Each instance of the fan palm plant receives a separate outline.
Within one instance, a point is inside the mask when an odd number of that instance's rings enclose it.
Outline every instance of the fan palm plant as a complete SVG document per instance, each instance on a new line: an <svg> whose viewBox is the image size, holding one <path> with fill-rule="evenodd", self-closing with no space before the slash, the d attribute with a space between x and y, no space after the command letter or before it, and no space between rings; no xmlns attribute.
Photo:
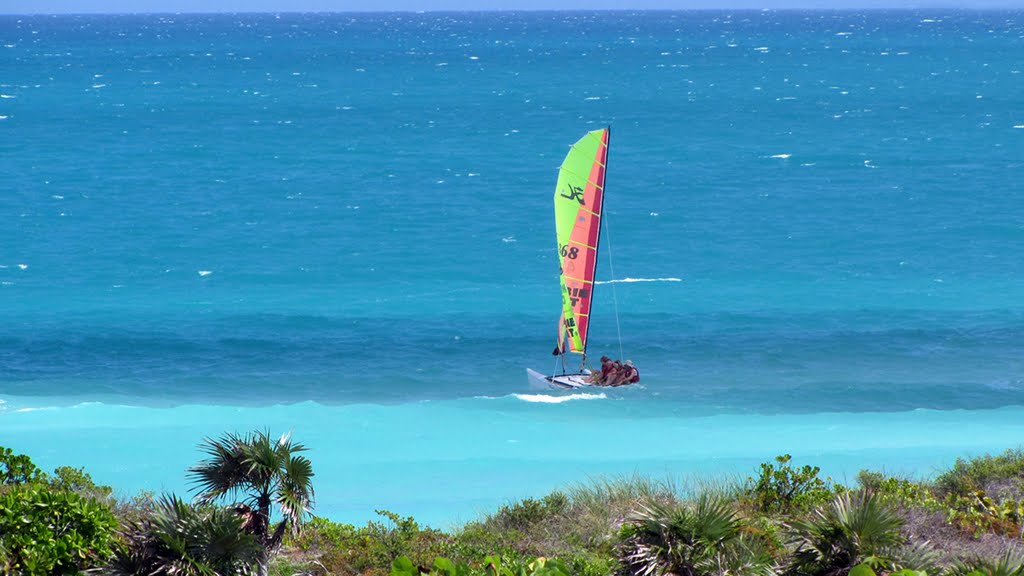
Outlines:
<svg viewBox="0 0 1024 576"><path fill-rule="evenodd" d="M770 558L741 536L739 519L726 503L708 496L703 496L696 503L668 504L643 501L629 517L623 531L623 541L620 547L622 560L632 574L639 576L660 576L664 574L674 574L680 576L702 576L716 574L746 574L767 575L773 572Z"/></svg>
<svg viewBox="0 0 1024 576"><path fill-rule="evenodd" d="M1007 550L1002 556L994 559L988 559L976 558L959 563L951 568L947 573L951 576L1024 576L1024 557L1018 552Z"/></svg>
<svg viewBox="0 0 1024 576"><path fill-rule="evenodd" d="M853 567L865 561L875 564L891 564L889 557L905 540L901 532L903 521L895 511L876 498L874 494L861 493L854 495L846 493L836 496L830 504L817 508L808 519L791 522L790 528L795 549L789 572L803 576L839 576L845 574Z"/></svg>
<svg viewBox="0 0 1024 576"><path fill-rule="evenodd" d="M218 439L205 439L200 448L209 456L188 471L197 488L197 502L210 503L226 497L243 496L234 505L235 512L243 519L243 529L257 539L264 551L260 561L260 573L265 575L270 557L278 548L287 531L297 532L312 508L314 495L312 483L313 472L310 460L296 453L307 450L303 445L293 442L288 433L275 440L268 432L256 432L243 436L228 434ZM273 528L271 521L274 504L280 519Z"/></svg>
<svg viewBox="0 0 1024 576"><path fill-rule="evenodd" d="M174 496L165 496L158 501L151 516L129 523L122 533L122 543L116 551L114 559L100 572L109 576L163 575L172 576L249 576L263 555L263 549L255 537L242 529L242 519L229 509L189 504Z"/></svg>

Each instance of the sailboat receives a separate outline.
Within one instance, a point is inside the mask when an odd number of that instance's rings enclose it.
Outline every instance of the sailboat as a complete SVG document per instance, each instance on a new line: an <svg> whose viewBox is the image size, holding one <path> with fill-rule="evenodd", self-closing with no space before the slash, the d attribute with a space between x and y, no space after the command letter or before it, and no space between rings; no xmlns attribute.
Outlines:
<svg viewBox="0 0 1024 576"><path fill-rule="evenodd" d="M604 191L610 135L610 127L589 132L573 145L561 165L554 195L554 205L562 305L554 354L561 363L561 373L547 376L527 368L529 380L536 384L549 384L558 388L571 389L593 385L589 380L590 373L586 368L587 343L604 204ZM565 363L568 352L581 355L579 372L567 373Z"/></svg>

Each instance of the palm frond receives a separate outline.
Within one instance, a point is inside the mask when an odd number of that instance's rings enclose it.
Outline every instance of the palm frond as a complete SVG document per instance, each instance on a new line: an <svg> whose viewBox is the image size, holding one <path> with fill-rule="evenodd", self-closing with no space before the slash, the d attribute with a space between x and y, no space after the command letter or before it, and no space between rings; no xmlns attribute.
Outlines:
<svg viewBox="0 0 1024 576"><path fill-rule="evenodd" d="M695 575L719 573L717 566L740 566L742 562L732 563L738 556L729 548L739 536L739 522L735 514L727 504L716 498L704 495L694 504L669 504L641 501L627 519L626 537L621 547L623 560L633 573L646 576L670 573Z"/></svg>
<svg viewBox="0 0 1024 576"><path fill-rule="evenodd" d="M1004 555L994 560L977 558L964 561L951 568L948 573L952 576L969 576L974 573L980 573L986 576L1024 576L1024 556L1007 549Z"/></svg>
<svg viewBox="0 0 1024 576"><path fill-rule="evenodd" d="M893 567L898 570L906 569L933 574L940 574L943 568L942 555L927 541L913 541L907 544L891 549L886 548L881 551L881 555L892 559Z"/></svg>
<svg viewBox="0 0 1024 576"><path fill-rule="evenodd" d="M158 499L151 515L145 519L129 523L122 533L122 542L113 559L102 573L114 576L125 576L138 574L180 576L246 576L252 573L263 555L263 549L253 536L243 531L241 518L228 509L202 505L192 505L172 495Z"/></svg>
<svg viewBox="0 0 1024 576"><path fill-rule="evenodd" d="M188 469L189 481L197 487L197 500L203 503L209 503L243 488L248 482L246 471L244 440L236 435L230 433L219 439L206 438L200 445L200 450L208 455L207 459Z"/></svg>
<svg viewBox="0 0 1024 576"><path fill-rule="evenodd" d="M868 557L872 557L877 561L892 564L884 555L886 551L902 545L904 541L901 531L902 521L896 512L872 494L861 493L854 495L843 493L835 497L832 502L813 511L808 518L791 522L789 526L791 546L795 547L788 571L806 576L826 576L844 573Z"/></svg>
<svg viewBox="0 0 1024 576"><path fill-rule="evenodd" d="M281 454L278 448L278 443L271 438L268 432L256 432L249 435L243 445L244 463L247 478L250 484L257 492L269 494L275 479L279 474L282 464Z"/></svg>
<svg viewBox="0 0 1024 576"><path fill-rule="evenodd" d="M296 527L302 523L306 514L310 514L315 496L312 481L314 474L311 461L303 456L292 456L286 461L277 492L277 502L283 515Z"/></svg>

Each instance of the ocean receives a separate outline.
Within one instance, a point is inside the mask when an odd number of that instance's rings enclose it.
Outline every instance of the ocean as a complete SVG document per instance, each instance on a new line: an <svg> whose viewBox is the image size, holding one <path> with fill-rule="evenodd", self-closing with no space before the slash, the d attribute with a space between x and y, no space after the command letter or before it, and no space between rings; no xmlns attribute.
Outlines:
<svg viewBox="0 0 1024 576"><path fill-rule="evenodd" d="M0 445L28 454L42 467L80 466L123 496L142 490L190 493L185 469L200 460L199 442L226 432L288 432L307 446L316 471L317 513L337 521L363 523L384 508L442 528L471 520L503 503L603 477L744 478L779 453L851 484L863 467L926 479L959 457L999 451L1024 444L1024 109L1024 11L762 11L0 16ZM570 143L606 124L611 130L605 216L588 350L636 362L642 379L638 386L573 393L529 388L525 368L551 372L560 302L552 204L557 169Z"/></svg>

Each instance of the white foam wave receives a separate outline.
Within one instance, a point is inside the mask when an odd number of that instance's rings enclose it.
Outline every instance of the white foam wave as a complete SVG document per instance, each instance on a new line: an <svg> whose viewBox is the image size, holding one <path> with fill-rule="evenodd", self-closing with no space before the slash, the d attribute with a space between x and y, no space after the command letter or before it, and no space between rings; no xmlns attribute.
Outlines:
<svg viewBox="0 0 1024 576"><path fill-rule="evenodd" d="M0 94L0 99L13 99L17 97L13 95L4 94Z"/></svg>
<svg viewBox="0 0 1024 576"><path fill-rule="evenodd" d="M213 273L213 271L207 270L200 270L196 272L200 275L204 277L209 275Z"/></svg>
<svg viewBox="0 0 1024 576"><path fill-rule="evenodd" d="M608 397L603 393L595 394L582 393L578 394L573 394L565 396L553 396L542 394L514 394L511 396L523 401L533 403L540 403L555 404L562 403L574 400L594 400L605 399Z"/></svg>
<svg viewBox="0 0 1024 576"><path fill-rule="evenodd" d="M1014 125L1013 128L1016 129L1024 129L1024 124L1019 124L1021 125Z"/></svg>
<svg viewBox="0 0 1024 576"><path fill-rule="evenodd" d="M24 270L28 268L28 265L23 263L17 265L19 269Z"/></svg>
<svg viewBox="0 0 1024 576"><path fill-rule="evenodd" d="M683 281L679 278L668 277L664 278L627 278L604 281L595 281L595 284L626 283L649 282L678 282Z"/></svg>
<svg viewBox="0 0 1024 576"><path fill-rule="evenodd" d="M793 154L786 153L783 153L779 154L771 155L770 158L782 159L786 159L790 158Z"/></svg>

